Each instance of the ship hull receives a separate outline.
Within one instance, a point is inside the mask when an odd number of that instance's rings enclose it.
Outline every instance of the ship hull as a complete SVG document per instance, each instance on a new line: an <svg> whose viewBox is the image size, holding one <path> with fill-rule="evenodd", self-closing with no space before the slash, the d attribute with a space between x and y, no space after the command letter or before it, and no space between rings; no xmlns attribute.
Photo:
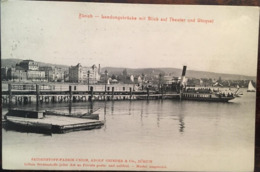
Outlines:
<svg viewBox="0 0 260 172"><path fill-rule="evenodd" d="M208 94L192 93L183 93L181 99L186 100L200 101L211 102L227 102L235 98L234 96L222 96L214 94Z"/></svg>
<svg viewBox="0 0 260 172"><path fill-rule="evenodd" d="M43 114L47 115L62 116L71 117L75 117L88 119L92 119L99 120L99 114L88 113L82 114L75 114L69 115L71 114L62 113L51 111L45 111L45 113Z"/></svg>
<svg viewBox="0 0 260 172"><path fill-rule="evenodd" d="M198 101L213 102L229 102L227 101L231 100L235 98L185 98L187 97L183 98L183 100L189 100Z"/></svg>

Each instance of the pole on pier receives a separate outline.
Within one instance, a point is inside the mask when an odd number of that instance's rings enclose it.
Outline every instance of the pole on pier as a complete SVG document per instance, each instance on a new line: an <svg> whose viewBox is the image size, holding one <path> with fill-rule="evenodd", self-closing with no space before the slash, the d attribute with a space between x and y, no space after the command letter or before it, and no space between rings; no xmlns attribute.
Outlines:
<svg viewBox="0 0 260 172"><path fill-rule="evenodd" d="M114 98L114 87L112 87L112 101Z"/></svg>
<svg viewBox="0 0 260 172"><path fill-rule="evenodd" d="M11 107L12 101L12 86L9 82L8 87L9 101L9 107Z"/></svg>
<svg viewBox="0 0 260 172"><path fill-rule="evenodd" d="M108 72L109 71L105 70L105 95L106 93L108 80L107 75L108 77Z"/></svg>
<svg viewBox="0 0 260 172"><path fill-rule="evenodd" d="M147 100L149 100L149 88L147 86Z"/></svg>
<svg viewBox="0 0 260 172"><path fill-rule="evenodd" d="M90 105L90 113L92 114L94 112L93 107L93 102L91 102Z"/></svg>
<svg viewBox="0 0 260 172"><path fill-rule="evenodd" d="M28 97L24 96L26 97L23 97L23 101L25 105L26 104L28 103Z"/></svg>
<svg viewBox="0 0 260 172"><path fill-rule="evenodd" d="M67 110L69 110L69 114L71 114L72 106L72 102L69 102L69 107L68 105L69 109Z"/></svg>
<svg viewBox="0 0 260 172"><path fill-rule="evenodd" d="M161 89L161 99L163 99L164 86L162 84Z"/></svg>
<svg viewBox="0 0 260 172"><path fill-rule="evenodd" d="M69 92L70 102L72 102L72 86L70 84L69 88Z"/></svg>
<svg viewBox="0 0 260 172"><path fill-rule="evenodd" d="M90 101L92 101L93 97L93 86L90 87L91 94Z"/></svg>
<svg viewBox="0 0 260 172"><path fill-rule="evenodd" d="M132 88L130 86L129 90L130 88L130 99L132 99Z"/></svg>
<svg viewBox="0 0 260 172"><path fill-rule="evenodd" d="M36 102L37 106L39 103L39 97L40 93L39 86L37 83L36 88Z"/></svg>
<svg viewBox="0 0 260 172"><path fill-rule="evenodd" d="M89 82L90 72L89 69L87 73L88 79L88 92L89 90Z"/></svg>

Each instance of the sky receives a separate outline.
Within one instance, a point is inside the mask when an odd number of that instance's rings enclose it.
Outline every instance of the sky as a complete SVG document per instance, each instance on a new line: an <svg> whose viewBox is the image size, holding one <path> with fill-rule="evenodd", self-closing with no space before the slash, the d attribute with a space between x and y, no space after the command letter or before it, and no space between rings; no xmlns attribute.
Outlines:
<svg viewBox="0 0 260 172"><path fill-rule="evenodd" d="M136 68L165 67L182 68L183 65L187 65L188 69L215 72L256 76L257 63L259 8L255 7L196 6L119 4L107 4L72 2L45 2L23 1L19 2L7 1L2 1L1 19L2 23L1 34L2 58L32 59L32 60L56 64L73 65L80 63L84 66L88 66L101 64L101 66ZM137 18L137 20L126 20L102 19L101 15L106 16L132 16ZM185 19L186 22L172 22L169 18L181 19ZM211 23L205 23L197 22L197 19L209 20ZM148 20L148 17L158 18L159 21L154 21ZM79 14L92 17L79 18ZM195 22L188 22L188 19L195 19ZM145 17L145 20L139 20L139 17ZM161 17L167 21L160 21Z"/></svg>

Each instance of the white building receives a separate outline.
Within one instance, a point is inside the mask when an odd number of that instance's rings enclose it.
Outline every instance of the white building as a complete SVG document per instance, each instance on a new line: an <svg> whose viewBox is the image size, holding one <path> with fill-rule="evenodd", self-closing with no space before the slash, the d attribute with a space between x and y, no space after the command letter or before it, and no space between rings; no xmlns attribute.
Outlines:
<svg viewBox="0 0 260 172"><path fill-rule="evenodd" d="M101 70L96 67L96 65L92 65L91 67L84 67L79 63L75 66L71 66L69 69L69 82L86 83L89 81L90 85L91 84L97 83L100 79L100 74L99 71ZM98 67L100 68L100 66Z"/></svg>

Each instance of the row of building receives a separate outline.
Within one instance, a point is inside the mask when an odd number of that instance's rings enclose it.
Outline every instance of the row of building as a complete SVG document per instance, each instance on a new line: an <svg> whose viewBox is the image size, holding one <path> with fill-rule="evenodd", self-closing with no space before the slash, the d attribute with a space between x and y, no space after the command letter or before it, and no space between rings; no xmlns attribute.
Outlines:
<svg viewBox="0 0 260 172"><path fill-rule="evenodd" d="M23 60L14 67L2 67L1 70L1 77L2 81L4 80L9 81L7 80L20 81L37 81L60 82L69 82L84 83L88 83L93 84L99 82L100 80L101 73L100 66L98 67L94 65L90 67L84 67L80 64L75 65L77 66L72 66L68 68L57 67L45 66L39 66L39 64L32 60Z"/></svg>
<svg viewBox="0 0 260 172"><path fill-rule="evenodd" d="M127 73L125 68L121 75L115 76L116 75L109 76L107 71L101 74L101 68L99 64L99 66L93 65L89 67L84 67L79 63L74 66L70 66L69 68L63 67L45 66L41 66L36 62L32 60L24 60L19 63L14 66L16 67L1 67L1 79L6 81L10 80L23 82L24 81L33 81L56 82L64 82L92 84L101 83L122 83L133 84L131 83L140 84L146 84L151 83L156 84L160 82L166 84L171 84L176 82L180 79L171 75L163 75L161 76L153 74L149 75L143 75L145 74L135 76Z"/></svg>

